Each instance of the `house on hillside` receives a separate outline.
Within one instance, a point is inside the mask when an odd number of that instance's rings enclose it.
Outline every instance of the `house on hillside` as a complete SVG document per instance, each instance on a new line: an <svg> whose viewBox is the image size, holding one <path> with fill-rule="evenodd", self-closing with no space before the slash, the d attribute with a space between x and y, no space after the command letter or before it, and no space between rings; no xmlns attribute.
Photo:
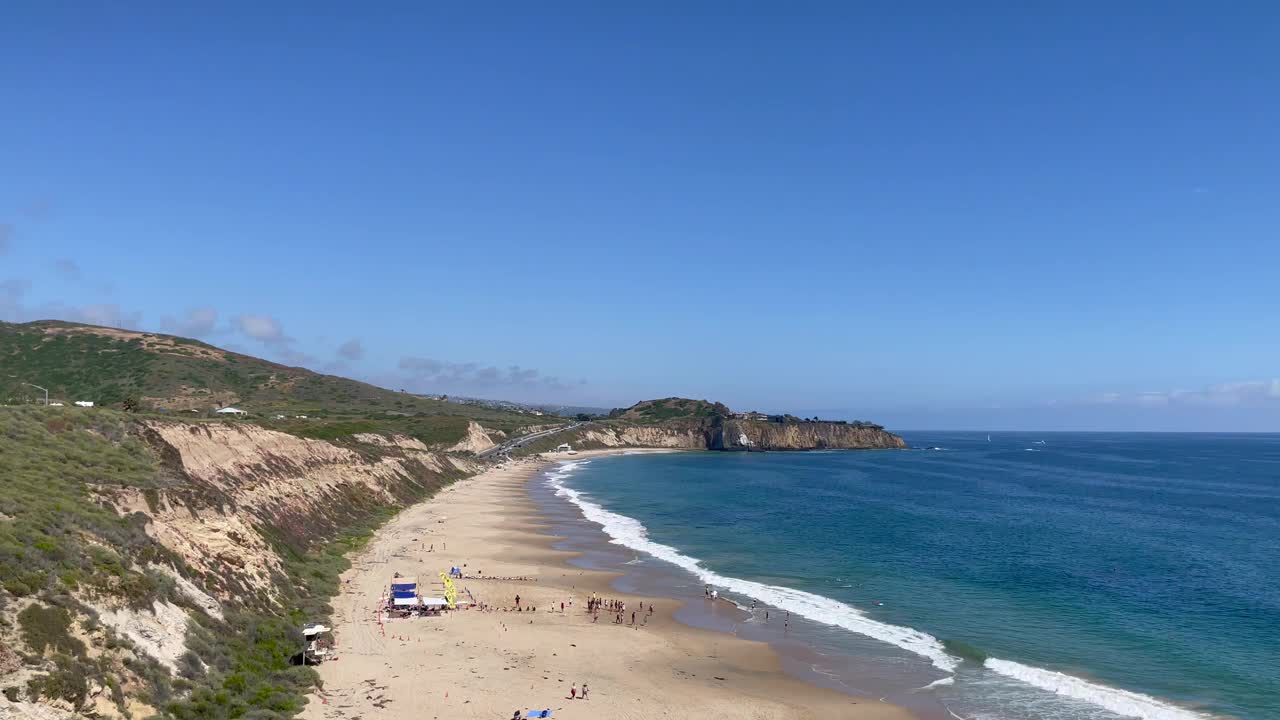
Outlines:
<svg viewBox="0 0 1280 720"><path fill-rule="evenodd" d="M91 401L75 401L74 405L79 407L88 408L94 407L95 402Z"/></svg>
<svg viewBox="0 0 1280 720"><path fill-rule="evenodd" d="M243 416L247 415L247 412L234 407L226 407L215 411L216 414L232 416Z"/></svg>

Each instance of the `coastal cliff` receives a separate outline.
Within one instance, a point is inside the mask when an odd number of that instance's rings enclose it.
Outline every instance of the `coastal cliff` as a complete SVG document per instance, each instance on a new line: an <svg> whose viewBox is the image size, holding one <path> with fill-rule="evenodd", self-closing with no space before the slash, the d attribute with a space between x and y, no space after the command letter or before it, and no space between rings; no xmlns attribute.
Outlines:
<svg viewBox="0 0 1280 720"><path fill-rule="evenodd" d="M0 604L0 718L139 718L156 716L192 720L250 717L279 720L292 716L315 681L311 670L291 665L299 624L326 620L346 554L389 516L482 467L474 453L391 433L360 433L323 441L244 422L181 422L100 410L0 407Z"/></svg>
<svg viewBox="0 0 1280 720"><path fill-rule="evenodd" d="M707 448L718 450L800 450L823 449L902 449L908 447L902 438L879 427L830 422L778 422L729 418L714 424L708 431Z"/></svg>
<svg viewBox="0 0 1280 720"><path fill-rule="evenodd" d="M835 449L900 449L908 447L902 438L877 425L861 422L824 421L798 418L789 415L769 416L758 413L735 413L722 404L678 398L642 402L624 410L614 411L607 420L586 426L571 439L579 448L644 447L732 451L765 451ZM555 442L564 442L567 438L561 437Z"/></svg>

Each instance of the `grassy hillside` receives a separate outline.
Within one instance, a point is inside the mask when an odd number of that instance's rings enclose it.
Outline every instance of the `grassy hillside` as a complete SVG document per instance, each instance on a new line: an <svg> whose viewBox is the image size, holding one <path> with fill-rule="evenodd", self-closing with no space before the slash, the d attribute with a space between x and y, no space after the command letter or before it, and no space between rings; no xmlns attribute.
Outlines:
<svg viewBox="0 0 1280 720"><path fill-rule="evenodd" d="M549 419L511 410L451 403L398 392L345 378L287 366L217 348L203 342L161 334L137 332L54 321L20 324L0 323L0 405L42 401L43 393L23 382L48 388L51 401L67 403L85 399L102 406L121 408L128 399L144 412L161 412L199 418L217 408L233 405L260 417L307 415L314 423L294 423L299 431L319 437L330 437L343 422L357 417L364 421L361 431L403 431L429 442L453 442L461 438L470 419L488 428L508 432Z"/></svg>
<svg viewBox="0 0 1280 720"><path fill-rule="evenodd" d="M0 689L10 701L61 701L81 709L92 706L97 693L121 715L139 701L160 717L184 720L283 719L294 715L317 680L313 670L290 663L298 648L297 628L305 622L325 619L348 555L401 506L424 499L457 476L410 463L416 474L396 481L392 505L380 493L356 492L330 503L331 517L308 523L301 538L277 507L253 523L285 559L284 576L274 578L280 602L266 602L251 592L238 595L239 602L224 602L225 619L210 616L177 587L167 568L205 588L208 581L148 533L143 514L119 516L102 500L116 492L143 492L152 506L179 503L192 509L231 506L175 471L149 441L138 418L115 410L30 407L0 408L0 638ZM176 604L190 614L185 652L174 675L99 620L100 608L122 605L146 612L157 602ZM381 449L366 447L369 462L377 463Z"/></svg>
<svg viewBox="0 0 1280 720"><path fill-rule="evenodd" d="M166 482L144 445L127 431L127 420L110 413L75 413L42 408L0 408L0 529L0 606L6 619L16 618L16 627L0 625L0 647L21 640L28 654L23 663L41 670L22 687L3 688L11 698L25 695L59 698L78 706L84 701L91 683L110 688L115 703L123 710L125 690L158 706L171 700L172 686L167 674L144 656L129 652L128 642L97 625L80 599L89 597L148 608L153 601L176 599L173 579L148 569L148 564L183 565L145 533L142 525L102 507L92 496L91 487L140 488L152 491ZM86 640L98 651L91 653Z"/></svg>
<svg viewBox="0 0 1280 720"><path fill-rule="evenodd" d="M624 410L616 410L610 413L610 419L629 421L642 424L659 423L676 420L699 420L719 416L728 416L732 411L722 403L673 397L663 399L642 401Z"/></svg>

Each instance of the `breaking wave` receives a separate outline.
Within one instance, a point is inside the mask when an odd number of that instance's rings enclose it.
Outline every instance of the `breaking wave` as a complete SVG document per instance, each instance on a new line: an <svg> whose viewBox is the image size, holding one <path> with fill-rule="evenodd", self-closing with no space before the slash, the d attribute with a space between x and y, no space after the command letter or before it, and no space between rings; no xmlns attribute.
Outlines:
<svg viewBox="0 0 1280 720"><path fill-rule="evenodd" d="M984 660L984 667L999 674L1056 694L1096 705L1122 716L1138 718L1145 720L1205 720L1211 716L1203 714L1142 694L1093 683L1071 675L994 658Z"/></svg>
<svg viewBox="0 0 1280 720"><path fill-rule="evenodd" d="M1093 683L1071 675L990 657L960 643L944 644L929 634L911 628L880 622L867 617L858 609L829 598L800 590L721 575L702 566L700 560L683 554L673 547L649 540L645 526L637 520L606 509L565 484L566 479L589 461L568 461L546 473L548 486L559 496L574 504L589 521L600 525L613 543L642 552L687 570L708 585L745 596L825 625L836 627L890 644L926 659L949 675L916 690L930 690L954 685L956 668L965 660L1000 675L1051 693L1094 705L1122 716L1150 720L1210 720L1213 716L1178 706L1147 695Z"/></svg>
<svg viewBox="0 0 1280 720"><path fill-rule="evenodd" d="M600 524L613 543L643 552L687 570L707 584L748 597L820 623L840 628L885 642L927 659L936 667L947 672L954 672L960 660L947 653L939 640L930 635L911 628L884 623L871 619L855 608L832 599L804 591L721 575L702 566L700 560L680 553L677 549L649 540L645 526L635 519L612 512L584 497L582 493L564 484L564 480L585 463L569 461L547 473L548 484L556 494L577 506L589 521Z"/></svg>

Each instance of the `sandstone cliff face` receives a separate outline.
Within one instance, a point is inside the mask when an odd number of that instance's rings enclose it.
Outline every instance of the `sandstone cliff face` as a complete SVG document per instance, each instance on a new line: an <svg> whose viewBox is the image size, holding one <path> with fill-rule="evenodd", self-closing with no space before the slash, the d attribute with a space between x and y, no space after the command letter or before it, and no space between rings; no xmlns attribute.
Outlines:
<svg viewBox="0 0 1280 720"><path fill-rule="evenodd" d="M327 558L349 546L331 541L370 528L392 513L481 468L470 449L492 442L478 425L469 430L467 441L447 451L401 435L360 434L331 441L304 438L244 423L188 423L105 415L86 428L52 417L10 414L0 438L38 438L40 447L57 448L41 456L41 466L67 464L57 475L71 478L51 490L68 496L82 534L70 545L89 559L69 554L66 576L76 583L56 606L27 589L16 593L9 572L0 585L0 709L0 718L152 717L171 700L171 680L178 675L208 690L220 682L210 662L228 662L232 637L257 623L281 623L287 635L301 611L311 620L324 620L328 579L309 584L333 567ZM61 627L70 635L57 654L29 645L27 627ZM19 615L29 608L57 613L66 611L58 622ZM79 475L74 469L101 457L110 459ZM13 515L0 514L0 523L15 522Z"/></svg>
<svg viewBox="0 0 1280 720"><path fill-rule="evenodd" d="M449 448L449 452L464 452L476 454L483 452L497 445L489 434L482 426L471 420L468 424L467 433L463 440Z"/></svg>
<svg viewBox="0 0 1280 720"><path fill-rule="evenodd" d="M907 446L901 437L875 427L823 422L789 423L728 419L710 432L709 446L713 449L730 450L886 449L901 449Z"/></svg>
<svg viewBox="0 0 1280 720"><path fill-rule="evenodd" d="M610 427L592 428L579 435L579 444L588 447L649 447L683 449L707 449L705 433L699 428L687 429L645 426L647 427Z"/></svg>
<svg viewBox="0 0 1280 720"><path fill-rule="evenodd" d="M892 449L906 448L906 443L898 436L876 427L822 422L788 423L731 419L716 417L708 420L637 426L627 425L604 425L585 430L578 437L579 447L644 447L686 449L735 450Z"/></svg>
<svg viewBox="0 0 1280 720"><path fill-rule="evenodd" d="M376 506L396 506L412 501L424 483L440 483L478 469L475 460L436 453L414 438L360 434L347 446L309 439L242 423L188 423L151 421L143 424L149 443L165 458L176 481L172 489L147 493L134 489L112 493L109 499L121 514L142 513L147 519L146 532L205 576L207 591L228 599L246 591L273 598L283 569L280 556L262 530L268 528L302 550L312 541L323 541L337 528L344 526L356 512Z"/></svg>

